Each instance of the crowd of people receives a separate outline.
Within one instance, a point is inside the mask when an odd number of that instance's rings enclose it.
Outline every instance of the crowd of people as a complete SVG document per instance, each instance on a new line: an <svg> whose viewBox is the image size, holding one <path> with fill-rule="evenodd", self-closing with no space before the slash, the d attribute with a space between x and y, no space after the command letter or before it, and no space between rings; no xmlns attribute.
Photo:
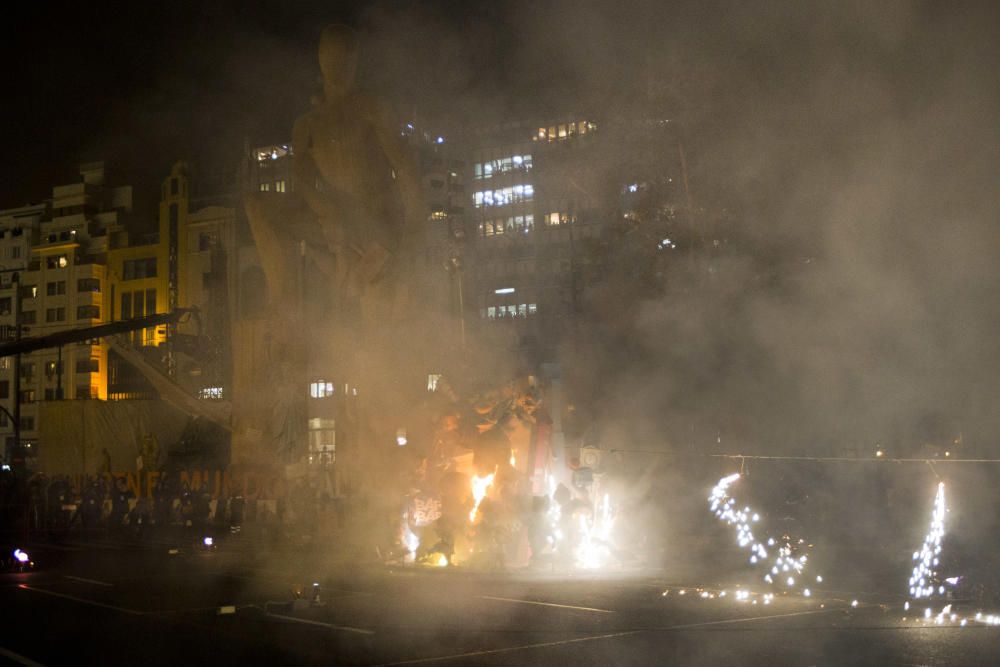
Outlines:
<svg viewBox="0 0 1000 667"><path fill-rule="evenodd" d="M61 539L72 535L87 538L106 537L139 540L242 532L245 525L252 525L266 537L280 538L293 534L310 540L328 536L337 523L338 505L307 478L292 484L282 498L264 500L244 497L241 493L214 492L208 485L193 486L178 474L164 470L148 493L135 493L125 477L106 474L74 479L65 475L34 474L26 479L9 470L4 470L0 480L0 513L4 531L26 534L47 539Z"/></svg>

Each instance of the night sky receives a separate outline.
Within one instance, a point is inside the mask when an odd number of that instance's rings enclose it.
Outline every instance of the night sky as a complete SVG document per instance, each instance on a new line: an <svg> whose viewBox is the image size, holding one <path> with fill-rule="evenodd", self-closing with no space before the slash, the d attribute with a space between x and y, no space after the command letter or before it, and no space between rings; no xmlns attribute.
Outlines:
<svg viewBox="0 0 1000 667"><path fill-rule="evenodd" d="M5 62L18 64L8 70L2 123L7 154L0 176L0 207L43 198L51 185L73 179L77 161L103 159L122 170L127 182L157 182L175 159L186 157L209 161L211 168L222 168L221 155L240 148L245 137L253 142L283 139L297 111L306 108L316 70L311 53L320 28L329 21L354 19L356 12L332 2L316 3L316 8L287 10L281 2L248 9L241 3L70 3L58 9L40 3L4 39Z"/></svg>
<svg viewBox="0 0 1000 667"><path fill-rule="evenodd" d="M527 115L538 108L559 112L598 109L607 117L646 94L688 129L691 167L701 188L717 190L720 183L747 206L758 206L773 191L787 193L787 181L806 169L837 169L889 119L909 120L935 105L974 132L994 130L997 11L987 5L952 7L922 3L821 3L605 2L501 0L489 3L451 1L395 2L364 0L281 3L197 2L41 4L24 11L0 45L9 64L1 128L8 158L0 168L0 208L43 199L52 185L74 179L77 161L102 159L120 170L125 182L154 187L177 158L189 159L203 172L232 172L244 142L259 144L288 139L293 119L308 108L310 95L319 88L315 49L321 26L338 20L358 25L365 35L364 86L390 98L402 113L448 126Z"/></svg>

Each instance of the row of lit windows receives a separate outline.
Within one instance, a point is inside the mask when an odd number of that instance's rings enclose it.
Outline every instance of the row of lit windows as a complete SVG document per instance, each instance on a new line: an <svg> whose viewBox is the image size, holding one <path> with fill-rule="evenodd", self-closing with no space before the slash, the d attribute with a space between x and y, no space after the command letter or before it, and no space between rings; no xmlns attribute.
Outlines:
<svg viewBox="0 0 1000 667"><path fill-rule="evenodd" d="M533 164L532 155L527 154L523 155L514 155L487 161L474 163L474 179L490 178L495 174L501 174L519 170L528 171L532 168Z"/></svg>
<svg viewBox="0 0 1000 667"><path fill-rule="evenodd" d="M507 234L513 234L517 232L528 233L534 229L534 217L531 213L523 216L515 216L485 221L478 224L479 235L483 237L497 236ZM554 212L543 215L543 222L550 227L561 226L576 222L576 216L570 213L562 212ZM584 236L591 236L585 232Z"/></svg>
<svg viewBox="0 0 1000 667"><path fill-rule="evenodd" d="M534 217L532 213L527 215L511 216L504 219L500 218L479 223L479 231L481 236L490 236L508 234L512 234L516 232L522 232L526 233L532 230L534 225Z"/></svg>
<svg viewBox="0 0 1000 667"><path fill-rule="evenodd" d="M483 207L500 206L532 201L534 193L533 185L529 184L504 187L494 190L489 190L476 192L473 199L475 207L479 208Z"/></svg>
<svg viewBox="0 0 1000 667"><path fill-rule="evenodd" d="M46 269L59 269L67 267L69 263L68 260L68 255L62 254L57 255L51 255L46 257Z"/></svg>
<svg viewBox="0 0 1000 667"><path fill-rule="evenodd" d="M273 191L279 193L286 193L286 182L283 180L277 180L272 183L268 182L264 182L260 183L259 188L261 192L268 192Z"/></svg>
<svg viewBox="0 0 1000 667"><path fill-rule="evenodd" d="M269 160L275 160L292 154L292 148L288 145L276 145L274 146L262 147L255 149L256 158L258 162L265 162Z"/></svg>
<svg viewBox="0 0 1000 667"><path fill-rule="evenodd" d="M333 382L322 380L318 380L310 383L309 393L311 398L328 398L333 396L335 392L335 386ZM358 391L357 387L353 387L346 383L343 389L345 395L358 396Z"/></svg>
<svg viewBox="0 0 1000 667"><path fill-rule="evenodd" d="M565 123L539 128L534 140L541 141L553 141L562 140L591 132L595 130L597 126L592 122L584 121Z"/></svg>
<svg viewBox="0 0 1000 667"><path fill-rule="evenodd" d="M526 318L537 314L537 303L522 303L520 304L514 304L484 307L480 311L481 317L488 320Z"/></svg>
<svg viewBox="0 0 1000 667"><path fill-rule="evenodd" d="M574 214L565 212L552 212L545 215L544 218L545 223L549 226L557 226L564 225L576 222L576 217Z"/></svg>

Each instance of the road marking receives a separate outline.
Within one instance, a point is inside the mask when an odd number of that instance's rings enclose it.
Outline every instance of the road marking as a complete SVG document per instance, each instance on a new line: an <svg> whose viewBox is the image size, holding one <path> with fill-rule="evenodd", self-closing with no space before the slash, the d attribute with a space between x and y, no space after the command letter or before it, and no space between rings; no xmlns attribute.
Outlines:
<svg viewBox="0 0 1000 667"><path fill-rule="evenodd" d="M268 613L267 616L305 624L325 627L338 630L368 635L374 635L375 631L360 628L356 628L348 626L342 626L285 615L282 614Z"/></svg>
<svg viewBox="0 0 1000 667"><path fill-rule="evenodd" d="M503 597L485 596L478 596L483 599L535 605L570 609L594 612L599 613L616 613L612 610L569 605L527 600L507 598Z"/></svg>
<svg viewBox="0 0 1000 667"><path fill-rule="evenodd" d="M17 663L23 665L30 667L44 667L43 665L24 656L4 648L0 646L0 655Z"/></svg>
<svg viewBox="0 0 1000 667"><path fill-rule="evenodd" d="M83 551L86 550L82 547L69 546L61 544L45 543L31 543L30 547L34 550L51 550L75 552Z"/></svg>
<svg viewBox="0 0 1000 667"><path fill-rule="evenodd" d="M515 651L551 647L625 636L636 634L642 631L627 631L616 633L557 641L510 647L458 654L388 663L385 667L391 667L395 665L409 665L461 659Z"/></svg>
<svg viewBox="0 0 1000 667"><path fill-rule="evenodd" d="M199 576L216 576L229 578L251 582L268 582L279 583L286 586L299 584L303 584L302 577L297 581L290 576L279 578L257 575L250 576L221 571L209 572L193 573ZM370 592L358 591L336 588L323 588L323 597L326 599L339 599L351 597L375 596L375 593ZM330 592L337 594L329 595Z"/></svg>
<svg viewBox="0 0 1000 667"><path fill-rule="evenodd" d="M106 604L78 597L46 590L39 588L29 586L21 583L17 588L52 596L67 599L81 603L113 610L132 615L142 616L144 612Z"/></svg>
<svg viewBox="0 0 1000 667"><path fill-rule="evenodd" d="M113 587L114 584L93 579L89 579L87 578L70 575L63 575L65 578L81 582L102 586L109 587Z"/></svg>
<svg viewBox="0 0 1000 667"><path fill-rule="evenodd" d="M745 617L678 625L661 628L648 628L649 631L669 631L687 629L717 625L732 624L744 622L752 622L760 620L766 620L828 613L834 611L844 611L846 608L836 607L827 608L762 616Z"/></svg>
<svg viewBox="0 0 1000 667"><path fill-rule="evenodd" d="M649 628L567 640L526 645L428 658L424 658L390 663L384 666L419 664L460 659L516 651L551 647L596 640L628 636L648 632L681 630L707 626L764 620L824 613L835 611L843 611L845 608L831 608L753 617L738 618L679 625L662 628ZM486 598L490 599L504 599L502 598Z"/></svg>

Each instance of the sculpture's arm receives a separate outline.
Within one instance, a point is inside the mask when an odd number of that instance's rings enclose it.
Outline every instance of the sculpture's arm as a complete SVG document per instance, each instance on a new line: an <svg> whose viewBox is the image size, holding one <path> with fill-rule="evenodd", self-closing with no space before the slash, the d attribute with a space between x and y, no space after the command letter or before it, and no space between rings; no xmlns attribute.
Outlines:
<svg viewBox="0 0 1000 667"><path fill-rule="evenodd" d="M293 163L296 191L303 196L309 206L318 216L328 218L333 216L334 212L331 200L320 191L317 185L321 180L320 174L313 160L311 152L312 133L308 117L299 117L293 127L292 138L294 158Z"/></svg>
<svg viewBox="0 0 1000 667"><path fill-rule="evenodd" d="M387 105L372 100L371 105L371 118L379 143L395 174L404 209L406 233L413 233L419 229L427 213L420 181L419 169L412 151L400 134L400 127Z"/></svg>
<svg viewBox="0 0 1000 667"><path fill-rule="evenodd" d="M320 226L324 231L329 248L343 244L360 254L356 239L363 230L360 223L365 219L365 214L354 199L334 189L326 182L316 164L311 150L313 141L311 121L307 115L298 119L293 127L293 144L294 158L293 165L296 182L296 192L301 195L317 218Z"/></svg>

